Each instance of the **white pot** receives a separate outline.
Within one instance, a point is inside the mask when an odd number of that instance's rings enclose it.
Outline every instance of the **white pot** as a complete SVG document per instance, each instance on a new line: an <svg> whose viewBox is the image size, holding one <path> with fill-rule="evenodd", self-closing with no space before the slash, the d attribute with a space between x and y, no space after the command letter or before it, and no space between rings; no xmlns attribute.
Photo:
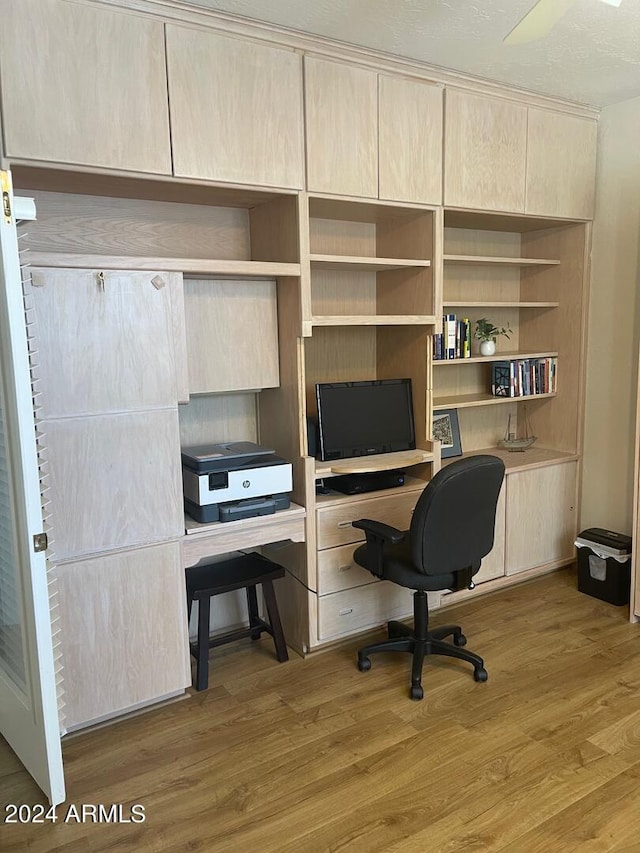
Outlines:
<svg viewBox="0 0 640 853"><path fill-rule="evenodd" d="M496 343L492 340L487 341L482 341L480 344L480 351L481 355L486 356L491 356L495 354L496 348Z"/></svg>

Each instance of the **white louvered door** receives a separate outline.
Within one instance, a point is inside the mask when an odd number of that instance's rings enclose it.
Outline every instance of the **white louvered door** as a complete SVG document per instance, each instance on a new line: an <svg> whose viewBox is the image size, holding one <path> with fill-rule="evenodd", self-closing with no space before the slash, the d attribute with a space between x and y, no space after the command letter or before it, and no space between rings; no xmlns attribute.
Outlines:
<svg viewBox="0 0 640 853"><path fill-rule="evenodd" d="M65 797L46 558L36 538L44 532L28 342L13 198L10 173L0 171L2 206L0 213L0 732L53 805L63 802Z"/></svg>

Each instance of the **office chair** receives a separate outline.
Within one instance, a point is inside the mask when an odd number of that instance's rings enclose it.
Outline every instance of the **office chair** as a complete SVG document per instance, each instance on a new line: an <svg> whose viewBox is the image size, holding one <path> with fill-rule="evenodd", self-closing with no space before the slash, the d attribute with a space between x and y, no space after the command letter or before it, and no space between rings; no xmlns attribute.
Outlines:
<svg viewBox="0 0 640 853"><path fill-rule="evenodd" d="M427 591L473 588L473 576L480 570L481 561L493 548L496 507L504 475L504 462L495 456L479 455L454 462L439 471L428 484L417 502L409 531L403 532L383 523L367 519L354 521L353 526L365 532L367 542L354 551L354 561L377 577L414 590L414 629L395 621L388 623L388 640L361 648L358 652L358 669L365 672L371 668L370 654L381 651L403 651L413 654L410 697L420 701L424 695L421 683L423 659L428 654L447 655L473 664L475 681L484 682L488 678L482 657L460 648L467 643L459 625L445 625L429 631ZM453 645L442 640L450 634L453 638Z"/></svg>

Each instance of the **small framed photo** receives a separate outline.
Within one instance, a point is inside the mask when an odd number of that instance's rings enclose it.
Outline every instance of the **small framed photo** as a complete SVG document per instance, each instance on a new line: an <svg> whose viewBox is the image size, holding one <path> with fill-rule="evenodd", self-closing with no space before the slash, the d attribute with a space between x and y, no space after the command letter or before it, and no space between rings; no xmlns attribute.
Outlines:
<svg viewBox="0 0 640 853"><path fill-rule="evenodd" d="M441 441L441 458L450 458L462 455L462 450L458 418L458 414L456 409L446 409L433 412L433 439Z"/></svg>

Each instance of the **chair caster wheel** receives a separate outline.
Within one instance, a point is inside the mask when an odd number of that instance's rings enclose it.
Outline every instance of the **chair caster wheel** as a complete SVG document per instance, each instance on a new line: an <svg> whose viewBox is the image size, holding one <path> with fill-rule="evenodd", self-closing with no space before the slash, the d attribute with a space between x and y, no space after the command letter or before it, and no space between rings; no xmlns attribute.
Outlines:
<svg viewBox="0 0 640 853"><path fill-rule="evenodd" d="M455 646L460 647L465 646L467 642L467 638L461 633L457 635L454 635L453 640Z"/></svg>
<svg viewBox="0 0 640 853"><path fill-rule="evenodd" d="M413 685L412 683L410 690L410 698L413 700L418 701L423 699L424 693L423 689L421 685Z"/></svg>
<svg viewBox="0 0 640 853"><path fill-rule="evenodd" d="M474 671L474 680L477 682L486 682L488 679L488 675L487 671L483 668L476 668Z"/></svg>
<svg viewBox="0 0 640 853"><path fill-rule="evenodd" d="M357 662L357 666L359 671L363 672L371 670L371 660L365 657L363 658L359 658Z"/></svg>

